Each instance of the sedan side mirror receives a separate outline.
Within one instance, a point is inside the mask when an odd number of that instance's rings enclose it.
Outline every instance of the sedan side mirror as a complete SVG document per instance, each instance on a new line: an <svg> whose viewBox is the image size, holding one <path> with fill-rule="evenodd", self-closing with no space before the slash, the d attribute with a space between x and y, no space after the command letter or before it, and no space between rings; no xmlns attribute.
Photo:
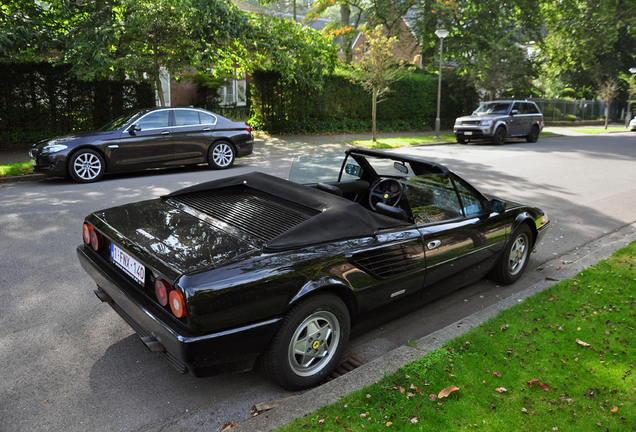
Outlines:
<svg viewBox="0 0 636 432"><path fill-rule="evenodd" d="M511 115L515 115L518 114L518 110L514 109L511 111Z"/></svg>
<svg viewBox="0 0 636 432"><path fill-rule="evenodd" d="M132 134L135 132L140 131L143 129L137 124L133 124L128 128L128 132Z"/></svg>

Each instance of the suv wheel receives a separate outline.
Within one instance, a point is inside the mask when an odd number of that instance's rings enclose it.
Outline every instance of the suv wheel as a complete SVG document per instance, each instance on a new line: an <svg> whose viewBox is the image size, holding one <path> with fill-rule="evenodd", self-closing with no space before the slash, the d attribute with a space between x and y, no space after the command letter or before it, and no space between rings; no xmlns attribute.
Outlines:
<svg viewBox="0 0 636 432"><path fill-rule="evenodd" d="M534 125L531 129L530 133L526 137L526 141L530 143L534 143L538 141L539 135L539 130L538 126Z"/></svg>
<svg viewBox="0 0 636 432"><path fill-rule="evenodd" d="M501 145L505 143L506 137L506 131L504 127L501 126L496 129L492 139L492 143L495 145Z"/></svg>

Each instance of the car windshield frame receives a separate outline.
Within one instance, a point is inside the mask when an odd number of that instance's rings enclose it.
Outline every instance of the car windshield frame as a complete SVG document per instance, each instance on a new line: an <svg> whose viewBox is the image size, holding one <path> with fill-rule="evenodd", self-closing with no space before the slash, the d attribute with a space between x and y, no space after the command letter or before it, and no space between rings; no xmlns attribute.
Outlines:
<svg viewBox="0 0 636 432"><path fill-rule="evenodd" d="M513 102L485 102L480 105L473 113L473 115L478 115L507 114L510 110L511 105L512 107Z"/></svg>
<svg viewBox="0 0 636 432"><path fill-rule="evenodd" d="M120 130L133 121L148 112L148 110L142 110L123 115L113 120L107 124L102 127L97 130L99 131L111 131Z"/></svg>

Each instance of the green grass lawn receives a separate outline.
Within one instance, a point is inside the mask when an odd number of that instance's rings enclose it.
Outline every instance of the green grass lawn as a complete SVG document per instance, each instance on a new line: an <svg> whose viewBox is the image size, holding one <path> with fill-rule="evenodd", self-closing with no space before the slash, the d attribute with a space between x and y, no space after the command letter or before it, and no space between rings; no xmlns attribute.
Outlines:
<svg viewBox="0 0 636 432"><path fill-rule="evenodd" d="M607 129L601 128L576 128L572 129L572 131L590 134L597 134L609 132L624 132L630 130L624 127L608 127Z"/></svg>
<svg viewBox="0 0 636 432"><path fill-rule="evenodd" d="M403 147L425 143L448 142L455 142L456 140L454 135L441 135L439 139L435 139L433 135L421 135L423 136L412 137L390 138L383 138L376 141L374 144L372 140L353 140L347 141L347 144L355 146L373 149L381 149Z"/></svg>
<svg viewBox="0 0 636 432"><path fill-rule="evenodd" d="M14 163L10 164L0 165L0 177L9 176L15 176L31 174L33 173L33 167L29 160L28 162Z"/></svg>
<svg viewBox="0 0 636 432"><path fill-rule="evenodd" d="M342 398L338 403L326 407L285 427L282 431L386 431L390 430L437 431L467 431L477 429L487 431L636 431L636 342L634 328L636 321L636 242L594 266L518 304L478 327L369 387Z"/></svg>

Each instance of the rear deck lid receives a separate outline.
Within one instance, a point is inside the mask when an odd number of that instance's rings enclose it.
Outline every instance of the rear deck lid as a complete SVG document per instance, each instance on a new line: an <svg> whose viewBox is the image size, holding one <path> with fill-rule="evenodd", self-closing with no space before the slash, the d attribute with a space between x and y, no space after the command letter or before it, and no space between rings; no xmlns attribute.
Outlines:
<svg viewBox="0 0 636 432"><path fill-rule="evenodd" d="M256 250L254 246L229 233L160 200L160 199L129 204L96 212L90 215L87 220L92 223L117 245L140 259L147 264L165 272L169 269L173 275L185 273L211 267L217 267L230 260Z"/></svg>

